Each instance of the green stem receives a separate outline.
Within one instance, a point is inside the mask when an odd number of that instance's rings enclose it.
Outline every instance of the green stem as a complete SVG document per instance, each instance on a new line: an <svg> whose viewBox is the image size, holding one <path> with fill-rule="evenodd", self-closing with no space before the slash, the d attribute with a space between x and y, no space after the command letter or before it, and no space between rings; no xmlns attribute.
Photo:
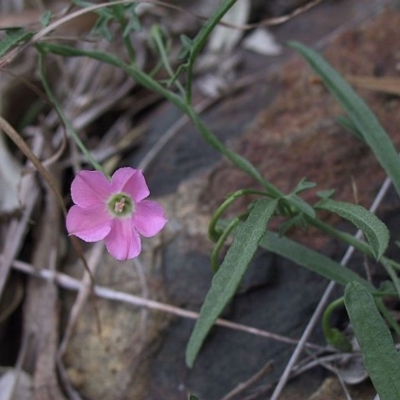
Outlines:
<svg viewBox="0 0 400 400"><path fill-rule="evenodd" d="M39 49L39 68L41 81L45 90L46 94L53 105L66 128L69 133L81 151L92 165L95 169L101 172L110 180L110 177L105 171L101 165L94 159L89 151L85 146L72 126L68 119L64 114L62 108L55 97L51 89L46 77L46 73L44 65L44 55Z"/></svg>
<svg viewBox="0 0 400 400"><path fill-rule="evenodd" d="M384 257L382 257L380 261L381 263L384 267L391 279L397 292L399 299L400 297L400 282L398 277L393 267L392 262L392 261Z"/></svg>
<svg viewBox="0 0 400 400"><path fill-rule="evenodd" d="M363 253L368 257L375 258L368 244L363 241L358 239L352 235L346 233L338 230L335 228L325 223L320 220L306 217L308 222L318 228L322 231L332 236L337 238L358 250ZM382 256L379 261L383 265L391 279L393 283L397 293L397 294L400 299L400 281L394 269L400 270L400 264L386 257Z"/></svg>
<svg viewBox="0 0 400 400"><path fill-rule="evenodd" d="M355 236L339 230L331 226L316 218L312 218L305 216L307 222L333 237L337 238L351 246L370 257L375 258L368 244L365 242L356 238Z"/></svg>
<svg viewBox="0 0 400 400"><path fill-rule="evenodd" d="M128 25L126 21L125 14L124 5L122 4L118 4L113 7L114 11L114 14L121 27L123 34L123 38L126 49L128 53L129 60L133 65L136 61L136 55L129 36L125 34L125 30L127 26Z"/></svg>
<svg viewBox="0 0 400 400"><path fill-rule="evenodd" d="M400 336L400 327L396 320L395 321L392 315L388 309L386 307L383 302L381 298L376 298L375 296L375 301L378 308L381 313L388 323L396 333L396 334Z"/></svg>
<svg viewBox="0 0 400 400"><path fill-rule="evenodd" d="M125 36L123 39L125 46L127 50L130 62L133 64L136 62L136 55L134 50L129 36Z"/></svg>
<svg viewBox="0 0 400 400"><path fill-rule="evenodd" d="M332 328L330 324L330 319L333 312L335 310L339 307L342 307L344 304L344 297L340 297L340 298L330 303L326 309L323 315L322 320L322 324L323 330L327 343L328 343L336 348L341 351L350 352L352 348L351 344L346 336L336 328Z"/></svg>
<svg viewBox="0 0 400 400"><path fill-rule="evenodd" d="M192 86L194 66L196 60L199 53L204 46L209 36L216 26L231 7L235 4L237 0L223 0L218 8L209 19L202 28L196 37L193 42L194 43L189 56L187 74L186 97L186 104L190 106L192 99Z"/></svg>
<svg viewBox="0 0 400 400"><path fill-rule="evenodd" d="M208 233L211 240L215 241L219 240L220 236L224 231L217 226L218 221L222 215L233 202L237 199L242 196L251 194L255 194L263 196L268 196L267 193L255 190L245 189L237 191L227 197L227 199L220 205L210 221Z"/></svg>
<svg viewBox="0 0 400 400"><path fill-rule="evenodd" d="M240 217L237 217L231 221L220 236L219 237L211 255L211 266L214 274L218 271L219 267L218 256L221 249L225 243L228 237L233 230L238 224L240 221Z"/></svg>
<svg viewBox="0 0 400 400"><path fill-rule="evenodd" d="M394 261L390 259L387 259L392 267L398 271L400 271L400 265L399 263ZM387 258L385 257L384 257L385 259Z"/></svg>
<svg viewBox="0 0 400 400"><path fill-rule="evenodd" d="M264 178L260 172L246 159L236 153L229 150L209 129L201 120L194 109L190 105L185 105L185 112L191 119L199 131L199 132L206 143L223 155L236 166L260 183L266 190L271 198L279 198L285 195Z"/></svg>
<svg viewBox="0 0 400 400"><path fill-rule="evenodd" d="M49 43L41 43L40 48L46 52L50 52L64 56L85 56L105 62L120 68L144 87L159 94L169 101L189 117L197 128L203 139L213 148L228 159L236 166L260 183L267 191L269 196L273 198L284 197L283 193L265 179L259 171L246 159L228 149L207 127L202 121L192 106L186 103L176 94L168 90L134 65L128 65L119 59L111 55L102 52L94 51L85 51L68 46L56 45Z"/></svg>
<svg viewBox="0 0 400 400"><path fill-rule="evenodd" d="M156 25L151 28L151 32L152 36L153 37L161 57L162 64L163 64L171 79L172 77L173 79L174 74L168 58L164 44L161 37L162 33L161 28L157 25ZM178 80L175 80L175 84L183 97L185 93L185 90L181 84Z"/></svg>

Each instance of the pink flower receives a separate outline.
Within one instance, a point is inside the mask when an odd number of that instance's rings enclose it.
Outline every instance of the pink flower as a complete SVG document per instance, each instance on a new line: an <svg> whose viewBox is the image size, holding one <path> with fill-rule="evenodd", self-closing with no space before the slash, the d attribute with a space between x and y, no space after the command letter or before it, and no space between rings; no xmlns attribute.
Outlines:
<svg viewBox="0 0 400 400"><path fill-rule="evenodd" d="M110 181L99 171L80 171L76 176L71 185L71 194L74 204L68 212L66 219L66 226L69 234L74 235L87 242L92 242L104 240L107 249L113 257L119 260L131 259L139 255L141 251L141 240L139 234L145 237L151 237L155 235L163 228L167 221L165 217L163 208L157 202L145 200L149 195L149 190L141 171L128 167L117 169Z"/></svg>

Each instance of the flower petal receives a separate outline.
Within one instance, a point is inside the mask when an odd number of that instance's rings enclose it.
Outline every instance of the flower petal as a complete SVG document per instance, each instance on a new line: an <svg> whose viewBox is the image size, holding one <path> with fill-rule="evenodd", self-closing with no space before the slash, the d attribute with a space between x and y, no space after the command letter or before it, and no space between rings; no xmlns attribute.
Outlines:
<svg viewBox="0 0 400 400"><path fill-rule="evenodd" d="M71 185L71 196L74 203L79 206L84 208L100 206L100 205L105 203L111 194L111 187L110 183L104 175L104 174L98 171L90 171L84 170L77 173L77 174Z"/></svg>
<svg viewBox="0 0 400 400"><path fill-rule="evenodd" d="M128 167L118 169L113 175L112 178L112 188L113 192L123 192L129 195L137 202L149 196L149 191L144 177L142 171Z"/></svg>
<svg viewBox="0 0 400 400"><path fill-rule="evenodd" d="M133 223L140 234L146 237L150 237L155 235L163 228L167 221L165 215L164 210L161 205L156 202L152 201L145 200L136 204L136 208L135 212L133 216Z"/></svg>
<svg viewBox="0 0 400 400"><path fill-rule="evenodd" d="M138 233L133 226L131 217L124 219L114 219L111 231L105 239L105 244L110 254L118 260L124 260L131 259L138 256L141 251L141 241Z"/></svg>
<svg viewBox="0 0 400 400"><path fill-rule="evenodd" d="M112 223L112 219L103 205L101 206L89 208L89 209L74 205L68 212L66 219L66 226L69 234L74 235L87 242L95 242L104 239L110 232Z"/></svg>

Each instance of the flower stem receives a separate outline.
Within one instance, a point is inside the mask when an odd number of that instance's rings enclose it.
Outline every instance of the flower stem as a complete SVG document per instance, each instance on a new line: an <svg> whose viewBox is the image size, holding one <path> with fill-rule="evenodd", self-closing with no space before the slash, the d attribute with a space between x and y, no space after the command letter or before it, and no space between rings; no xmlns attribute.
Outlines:
<svg viewBox="0 0 400 400"><path fill-rule="evenodd" d="M197 128L205 142L229 160L236 166L260 183L266 190L271 198L279 198L284 196L284 194L264 178L260 172L246 159L236 153L229 150L212 132L202 121L193 107L182 99L180 96L164 87L150 76L141 70L135 65L128 65L121 60L109 54L96 51L85 51L68 46L49 44L51 43L42 43L39 48L46 52L50 52L66 56L87 56L110 64L118 67L123 70L137 82L146 88L159 94L169 101L188 116Z"/></svg>
<svg viewBox="0 0 400 400"><path fill-rule="evenodd" d="M82 152L95 169L101 172L109 179L110 179L109 175L105 171L101 165L94 159L89 151L85 146L74 129L72 125L67 118L63 112L62 108L55 97L51 89L46 77L46 73L44 65L44 54L39 49L39 68L41 81L45 90L46 94L53 105L64 125L67 130L70 134L77 145Z"/></svg>

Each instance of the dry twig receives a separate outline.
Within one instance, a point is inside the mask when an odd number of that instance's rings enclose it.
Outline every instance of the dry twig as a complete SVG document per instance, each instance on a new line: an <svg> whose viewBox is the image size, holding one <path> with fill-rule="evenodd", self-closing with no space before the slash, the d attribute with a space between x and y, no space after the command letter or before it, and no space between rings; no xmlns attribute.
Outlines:
<svg viewBox="0 0 400 400"><path fill-rule="evenodd" d="M259 371L246 381L237 385L237 387L230 392L221 399L222 400L230 400L244 391L254 384L273 369L273 361L268 361L260 371Z"/></svg>
<svg viewBox="0 0 400 400"><path fill-rule="evenodd" d="M101 286L95 285L93 289L95 295L101 298L118 301L137 306L164 312L178 316L191 319L198 319L199 314L195 312L187 310L174 306L118 291ZM70 290L79 290L83 284L79 281L63 273L53 273L47 270L36 270L29 264L19 261L14 261L13 266L15 269L38 278L49 280L53 280L63 288ZM222 319L217 319L216 325L245 332L251 334L273 340L294 345L298 343L297 339L293 339L277 334ZM311 343L306 343L306 347L321 351L325 348Z"/></svg>

